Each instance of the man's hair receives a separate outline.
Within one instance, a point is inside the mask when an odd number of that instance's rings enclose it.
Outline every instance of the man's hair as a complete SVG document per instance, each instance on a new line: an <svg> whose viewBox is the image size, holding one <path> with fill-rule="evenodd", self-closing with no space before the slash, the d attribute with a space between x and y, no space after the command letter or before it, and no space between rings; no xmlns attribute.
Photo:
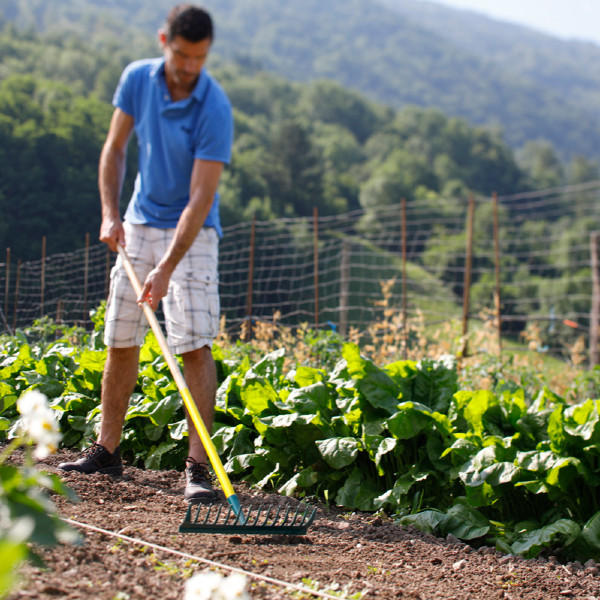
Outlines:
<svg viewBox="0 0 600 600"><path fill-rule="evenodd" d="M192 4L180 4L173 7L169 13L165 25L165 30L167 41L172 41L177 35L190 42L196 42L207 39L213 40L213 26L211 17L205 10Z"/></svg>

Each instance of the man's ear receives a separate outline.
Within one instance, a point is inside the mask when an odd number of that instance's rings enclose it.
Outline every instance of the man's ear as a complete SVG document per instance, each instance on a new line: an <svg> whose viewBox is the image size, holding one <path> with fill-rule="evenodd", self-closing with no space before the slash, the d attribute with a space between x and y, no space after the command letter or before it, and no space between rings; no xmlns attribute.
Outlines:
<svg viewBox="0 0 600 600"><path fill-rule="evenodd" d="M162 48L163 50L167 43L167 39L165 30L161 28L161 29L158 30L158 41L161 48Z"/></svg>

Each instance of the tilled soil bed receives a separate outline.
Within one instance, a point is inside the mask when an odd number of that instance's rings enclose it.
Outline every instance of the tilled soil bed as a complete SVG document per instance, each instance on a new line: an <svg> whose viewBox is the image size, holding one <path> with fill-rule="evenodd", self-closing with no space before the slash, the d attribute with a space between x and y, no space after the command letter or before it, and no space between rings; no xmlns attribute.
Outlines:
<svg viewBox="0 0 600 600"><path fill-rule="evenodd" d="M80 499L76 504L59 497L54 499L61 516L105 531L79 527L85 542L78 546L60 546L38 549L47 566L43 570L27 564L22 569L22 583L7 597L11 600L24 598L106 600L149 599L182 599L185 580L192 574L215 568L227 576L229 567L248 571L248 592L253 599L312 598L310 592L287 588L284 583L321 590L325 597L357 598L362 591L364 598L431 600L494 599L530 600L572 598L600 599L600 568L594 562L561 564L555 557L529 560L502 554L486 547L475 549L454 539L439 539L416 530L400 527L387 518L361 513L348 514L319 504L316 521L305 536L181 534L177 531L185 513L182 473L174 471L147 471L127 466L122 479L101 475L61 474L64 480ZM243 484L234 484L242 506L283 503L294 505L297 501L253 489ZM39 467L56 472L56 464L74 457L71 451L62 451Z"/></svg>

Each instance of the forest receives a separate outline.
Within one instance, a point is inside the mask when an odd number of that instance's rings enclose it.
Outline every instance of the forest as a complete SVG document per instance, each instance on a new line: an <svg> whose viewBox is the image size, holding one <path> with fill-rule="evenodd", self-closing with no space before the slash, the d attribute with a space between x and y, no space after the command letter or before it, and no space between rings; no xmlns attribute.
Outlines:
<svg viewBox="0 0 600 600"><path fill-rule="evenodd" d="M263 220L311 215L315 205L323 215L337 214L361 208L368 212L404 199L411 202L434 197L448 199L449 203L465 201L468 195L506 194L600 179L599 165L592 159L579 154L566 163L550 143L533 139L515 152L497 129L473 125L461 118L448 116L439 109L409 105L399 109L375 102L333 81L294 82L275 75L243 58L227 60L215 53L208 67L227 90L234 106L236 134L233 159L223 178L221 188L224 225L256 218ZM10 247L14 256L24 260L40 258L41 236L47 236L47 254L71 251L81 247L86 231L95 236L99 226L99 203L97 189L97 162L112 110L110 100L121 69L130 60L146 53L156 53L152 36L134 36L122 47L112 37L86 40L72 32L41 34L5 22L0 33L0 211L0 247ZM126 203L136 169L135 144L128 153L128 175L122 200Z"/></svg>
<svg viewBox="0 0 600 600"><path fill-rule="evenodd" d="M495 127L514 150L533 140L549 140L563 161L579 155L600 159L600 47L594 44L565 41L431 2L419 0L295 0L203 0L217 23L213 56L242 63L244 70L261 69L292 81L308 83L321 79L332 80L374 101L397 110L409 105L439 109L450 117L463 117L471 124ZM71 33L87 41L93 52L109 50L118 56L126 52L140 56L157 53L156 33L173 1L169 0L146 2L139 0L97 0L82 2L75 0L0 0L0 15L22 31L32 31L61 37ZM81 57L81 64L90 63L91 57Z"/></svg>

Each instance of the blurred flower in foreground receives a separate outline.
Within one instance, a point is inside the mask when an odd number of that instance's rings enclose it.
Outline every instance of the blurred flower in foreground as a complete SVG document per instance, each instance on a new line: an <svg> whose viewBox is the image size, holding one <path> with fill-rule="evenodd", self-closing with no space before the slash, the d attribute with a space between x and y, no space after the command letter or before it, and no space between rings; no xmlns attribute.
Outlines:
<svg viewBox="0 0 600 600"><path fill-rule="evenodd" d="M60 433L54 411L49 407L46 396L39 391L33 390L24 394L17 402L17 408L21 416L21 421L20 434L29 438L36 446L34 453L35 458L41 460L57 450L60 439Z"/></svg>
<svg viewBox="0 0 600 600"><path fill-rule="evenodd" d="M226 578L215 572L205 572L195 575L186 581L184 600L249 600L250 596L246 593L246 577L238 573L233 573Z"/></svg>

